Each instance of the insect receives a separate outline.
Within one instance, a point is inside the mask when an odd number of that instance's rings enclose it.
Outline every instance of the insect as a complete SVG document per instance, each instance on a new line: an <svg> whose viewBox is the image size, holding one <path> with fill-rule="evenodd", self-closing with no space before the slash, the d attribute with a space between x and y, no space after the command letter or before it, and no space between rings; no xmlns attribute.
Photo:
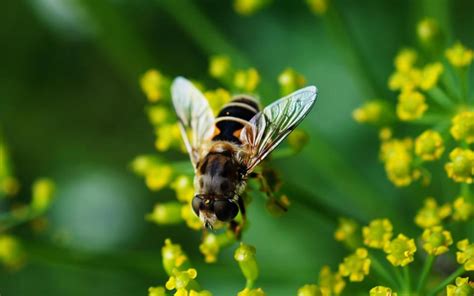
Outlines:
<svg viewBox="0 0 474 296"><path fill-rule="evenodd" d="M316 86L308 86L276 101L259 112L259 103L252 97L244 95L237 95L227 104L223 107L215 118L204 95L188 80L182 77L178 77L173 81L171 89L173 104L177 115L182 136L194 168L195 175L194 179L195 195L192 201L192 209L206 228L212 229L216 222L229 222L235 233L239 234L245 222L245 206L242 196L249 178L256 167L260 163L286 138L307 115L316 101L317 91ZM239 226L234 220L240 210L242 217L242 222Z"/></svg>

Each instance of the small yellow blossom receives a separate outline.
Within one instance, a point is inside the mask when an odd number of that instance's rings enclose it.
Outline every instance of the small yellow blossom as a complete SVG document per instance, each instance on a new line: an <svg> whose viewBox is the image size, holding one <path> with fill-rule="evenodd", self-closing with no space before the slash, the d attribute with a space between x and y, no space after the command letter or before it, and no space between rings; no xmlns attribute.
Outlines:
<svg viewBox="0 0 474 296"><path fill-rule="evenodd" d="M10 268L16 268L22 265L24 258L24 253L20 243L15 237L3 233L0 237L0 262Z"/></svg>
<svg viewBox="0 0 474 296"><path fill-rule="evenodd" d="M423 247L428 254L437 256L442 254L448 251L448 247L453 243L453 240L450 232L445 230L444 230L442 226L435 226L425 230L422 235Z"/></svg>
<svg viewBox="0 0 474 296"><path fill-rule="evenodd" d="M217 78L222 78L230 74L231 68L231 61L229 57L224 55L215 55L217 56L212 56L210 59L209 68L209 72L212 77Z"/></svg>
<svg viewBox="0 0 474 296"><path fill-rule="evenodd" d="M474 213L474 205L466 200L465 198L461 196L456 199L453 203L453 213L452 218L456 221L468 221L472 216Z"/></svg>
<svg viewBox="0 0 474 296"><path fill-rule="evenodd" d="M395 296L399 295L397 293L392 291L392 289L387 287L381 286L377 286L373 288L372 288L369 293L370 296Z"/></svg>
<svg viewBox="0 0 474 296"><path fill-rule="evenodd" d="M444 151L444 145L443 140L439 132L431 130L427 130L417 137L415 141L415 153L422 159L426 161L430 161L434 160L439 159Z"/></svg>
<svg viewBox="0 0 474 296"><path fill-rule="evenodd" d="M455 285L447 285L446 290L447 296L470 296L474 295L474 282L470 282L468 277L465 278L457 277L455 281Z"/></svg>
<svg viewBox="0 0 474 296"><path fill-rule="evenodd" d="M420 88L425 91L430 89L434 87L437 83L439 78L443 72L443 66L441 63L437 62L435 63L429 64L425 66L422 70L421 75Z"/></svg>
<svg viewBox="0 0 474 296"><path fill-rule="evenodd" d="M260 288L254 289L245 288L245 289L239 292L238 292L237 296L264 296L266 295L264 291Z"/></svg>
<svg viewBox="0 0 474 296"><path fill-rule="evenodd" d="M234 259L237 261L244 276L248 282L253 282L258 278L259 272L256 260L256 251L255 247L245 244L241 242L239 246L236 250L234 254Z"/></svg>
<svg viewBox="0 0 474 296"><path fill-rule="evenodd" d="M208 101L212 110L213 110L216 116L223 106L231 100L231 94L226 90L222 88L218 88L212 91L206 91L204 94Z"/></svg>
<svg viewBox="0 0 474 296"><path fill-rule="evenodd" d="M147 155L140 155L135 157L131 163L131 168L134 172L135 173L140 176L145 176L149 170L150 170L155 167L155 166L157 162L155 157Z"/></svg>
<svg viewBox="0 0 474 296"><path fill-rule="evenodd" d="M388 127L384 127L379 130L379 139L382 141L387 141L391 139L393 135L392 129Z"/></svg>
<svg viewBox="0 0 474 296"><path fill-rule="evenodd" d="M439 36L440 32L439 26L436 20L431 18L426 18L418 22L417 27L417 35L420 40L421 41L426 43L427 42L432 42L435 38Z"/></svg>
<svg viewBox="0 0 474 296"><path fill-rule="evenodd" d="M291 68L286 68L278 77L278 82L280 86L280 91L282 95L286 95L291 93L296 90L302 87L306 84L306 80L303 75L300 74L295 71Z"/></svg>
<svg viewBox="0 0 474 296"><path fill-rule="evenodd" d="M255 13L267 5L270 2L267 0L234 0L234 9L238 14L246 16L251 15Z"/></svg>
<svg viewBox="0 0 474 296"><path fill-rule="evenodd" d="M190 203L186 203L188 204L183 204L181 210L181 216L182 218L185 222L188 227L195 230L199 230L202 229L202 223L199 218L194 212Z"/></svg>
<svg viewBox="0 0 474 296"><path fill-rule="evenodd" d="M389 242L392 237L393 233L393 227L391 223L388 219L378 219L370 222L369 226L363 227L363 232L364 244L370 247L375 248L382 249L387 242Z"/></svg>
<svg viewBox="0 0 474 296"><path fill-rule="evenodd" d="M184 175L180 175L170 184L170 188L172 188L176 193L177 198L179 201L186 202L191 202L192 199L194 195L194 188L192 180L189 176Z"/></svg>
<svg viewBox="0 0 474 296"><path fill-rule="evenodd" d="M166 296L166 292L164 287L150 287L148 290L148 296Z"/></svg>
<svg viewBox="0 0 474 296"><path fill-rule="evenodd" d="M425 102L425 97L422 93L415 91L404 91L399 95L396 109L397 115L401 121L409 121L417 119L422 117L424 113L428 108L428 106Z"/></svg>
<svg viewBox="0 0 474 296"><path fill-rule="evenodd" d="M152 124L152 125L157 126L164 123L168 119L169 115L169 113L168 109L162 106L154 105L153 106L149 106L147 109L147 113L149 120Z"/></svg>
<svg viewBox="0 0 474 296"><path fill-rule="evenodd" d="M20 187L20 183L19 182L15 177L11 176L5 176L4 178L0 177L0 193L2 192L6 195L11 197L12 196L16 195L19 191ZM0 157L0 162L4 161Z"/></svg>
<svg viewBox="0 0 474 296"><path fill-rule="evenodd" d="M337 272L332 272L329 266L323 266L319 274L319 280L318 282L323 296L340 295L342 292L346 284L344 280L341 275Z"/></svg>
<svg viewBox="0 0 474 296"><path fill-rule="evenodd" d="M452 121L452 125L450 130L451 134L457 141L464 140L469 144L474 143L474 111L465 111L460 113L453 117Z"/></svg>
<svg viewBox="0 0 474 296"><path fill-rule="evenodd" d="M147 220L154 222L161 225L170 225L180 223L183 221L181 213L182 206L181 203L174 201L164 203L159 203L154 206L153 212L146 216Z"/></svg>
<svg viewBox="0 0 474 296"><path fill-rule="evenodd" d="M43 211L47 209L50 205L53 199L55 190L55 186L54 182L50 179L46 178L42 178L35 181L32 187L32 201L31 205L34 210L39 211Z"/></svg>
<svg viewBox="0 0 474 296"><path fill-rule="evenodd" d="M339 266L339 271L341 275L347 277L348 275L351 282L359 282L363 280L365 276L369 274L370 267L371 263L370 259L368 257L368 251L364 248L359 248L352 254L345 258L343 262Z"/></svg>
<svg viewBox="0 0 474 296"><path fill-rule="evenodd" d="M413 181L419 177L419 171L413 170L412 165L412 159L411 155L407 154L400 154L390 158L385 164L385 169L388 177L391 182L395 185L399 187L407 186L413 182Z"/></svg>
<svg viewBox="0 0 474 296"><path fill-rule="evenodd" d="M459 42L456 42L452 47L447 49L445 53L446 56L451 65L452 65L459 68L467 66L471 63L474 57L474 54L472 50L465 47Z"/></svg>
<svg viewBox="0 0 474 296"><path fill-rule="evenodd" d="M173 244L170 239L166 239L165 244L162 248L161 252L162 254L163 265L165 270L168 275L172 275L173 269L183 269L188 268L189 264L188 258L184 252L182 251L181 246L177 244Z"/></svg>
<svg viewBox="0 0 474 296"><path fill-rule="evenodd" d="M451 208L449 204L446 204L439 207L435 199L429 196L424 202L424 206L418 212L415 218L415 223L419 226L426 229L441 224L442 220L449 216L451 213Z"/></svg>
<svg viewBox="0 0 474 296"><path fill-rule="evenodd" d="M362 106L354 110L352 114L354 120L360 123L364 123L377 124L384 120L384 112L385 107L383 102L379 100L372 100L367 102Z"/></svg>
<svg viewBox="0 0 474 296"><path fill-rule="evenodd" d="M168 185L171 180L172 175L173 171L171 167L167 165L155 165L146 172L145 179L146 184L149 189L153 191L158 191L162 189L167 185Z"/></svg>
<svg viewBox="0 0 474 296"><path fill-rule="evenodd" d="M260 77L256 69L252 68L251 68L247 70L240 70L235 73L234 80L234 85L240 90L247 92L253 92L256 88L258 85L260 81Z"/></svg>
<svg viewBox="0 0 474 296"><path fill-rule="evenodd" d="M167 151L173 145L178 146L178 148L181 143L181 133L178 124L162 124L155 128L155 131L156 136L155 147L159 152Z"/></svg>
<svg viewBox="0 0 474 296"><path fill-rule="evenodd" d="M147 97L150 102L156 102L160 100L164 97L168 95L170 83L169 79L165 77L158 71L153 69L146 72L142 77L140 81L141 88Z"/></svg>
<svg viewBox="0 0 474 296"><path fill-rule="evenodd" d="M397 266L405 266L414 260L414 254L417 249L415 244L414 239L410 239L400 233L397 237L385 245L384 252L387 253L387 259L392 265Z"/></svg>
<svg viewBox="0 0 474 296"><path fill-rule="evenodd" d="M195 279L197 276L197 271L193 268L189 268L189 269L182 271L175 269L172 271L172 275L169 278L165 285L166 289L171 290L177 289L178 291L186 289L191 280Z"/></svg>
<svg viewBox="0 0 474 296"><path fill-rule="evenodd" d="M307 3L311 11L317 15L323 15L327 12L329 5L330 0L306 0Z"/></svg>
<svg viewBox="0 0 474 296"><path fill-rule="evenodd" d="M398 70L392 74L389 78L388 85L389 89L394 91L399 90L405 92L410 92L415 90L420 84L422 80L422 71L417 68L408 68L407 70L403 71Z"/></svg>
<svg viewBox="0 0 474 296"><path fill-rule="evenodd" d="M321 290L317 285L311 284L307 284L298 289L297 294L297 296L322 296Z"/></svg>
<svg viewBox="0 0 474 296"><path fill-rule="evenodd" d="M213 263L217 261L217 256L220 250L220 246L218 242L216 234L210 233L205 236L205 237L199 247L200 250L202 254L204 254L206 263Z"/></svg>
<svg viewBox="0 0 474 296"><path fill-rule="evenodd" d="M343 242L350 248L354 248L358 245L359 239L357 236L357 231L358 233L359 226L354 220L346 218L339 218L339 224L334 234L334 238L338 241Z"/></svg>
<svg viewBox="0 0 474 296"><path fill-rule="evenodd" d="M418 56L417 52L413 49L407 48L406 49L402 49L396 56L394 62L395 68L399 71L405 72L412 68L416 62L418 57Z"/></svg>
<svg viewBox="0 0 474 296"><path fill-rule="evenodd" d="M451 161L446 164L445 167L448 176L456 182L462 182L470 184L473 182L474 168L474 152L469 149L456 148L450 153L449 157Z"/></svg>
<svg viewBox="0 0 474 296"><path fill-rule="evenodd" d="M457 247L459 250L456 254L457 261L459 264L463 264L466 271L473 271L474 269L474 243L469 244L469 239L465 239L457 243Z"/></svg>

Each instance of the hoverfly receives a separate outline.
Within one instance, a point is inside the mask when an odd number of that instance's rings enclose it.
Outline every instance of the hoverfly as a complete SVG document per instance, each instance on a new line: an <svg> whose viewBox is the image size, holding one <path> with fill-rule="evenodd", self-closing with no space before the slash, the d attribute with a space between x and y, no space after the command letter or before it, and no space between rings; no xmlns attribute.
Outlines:
<svg viewBox="0 0 474 296"><path fill-rule="evenodd" d="M245 223L245 206L242 196L246 186L247 180L258 164L268 156L273 149L290 134L309 112L316 101L317 91L316 86L308 86L278 100L260 111L258 102L252 97L244 95L237 95L221 109L216 118L203 94L188 80L182 77L177 77L173 82L171 87L173 104L178 118L181 132L186 148L189 153L195 172L194 182L195 192L192 202L192 209L206 228L211 229L217 221L229 222L238 237L242 228L234 220L239 211L242 215L242 224Z"/></svg>

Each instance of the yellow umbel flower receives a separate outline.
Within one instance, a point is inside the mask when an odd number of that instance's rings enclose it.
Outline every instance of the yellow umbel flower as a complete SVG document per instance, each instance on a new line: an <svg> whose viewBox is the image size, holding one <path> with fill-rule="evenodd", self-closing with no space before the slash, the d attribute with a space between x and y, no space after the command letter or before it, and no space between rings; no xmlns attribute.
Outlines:
<svg viewBox="0 0 474 296"><path fill-rule="evenodd" d="M452 125L450 130L451 134L457 141L464 140L469 144L474 143L474 111L465 111L460 113L453 117L452 121Z"/></svg>
<svg viewBox="0 0 474 296"><path fill-rule="evenodd" d="M160 225L170 225L180 223L183 221L181 213L181 209L182 207L181 203L174 201L163 203L159 203L155 205L152 213L146 215L146 220L154 222Z"/></svg>
<svg viewBox="0 0 474 296"><path fill-rule="evenodd" d="M23 262L24 258L24 253L20 243L15 237L3 233L0 237L0 262L10 268L15 268L21 266Z"/></svg>
<svg viewBox="0 0 474 296"><path fill-rule="evenodd" d="M456 148L450 153L449 157L451 161L446 164L445 167L448 176L456 182L462 182L470 184L473 182L474 168L474 152L469 149Z"/></svg>
<svg viewBox="0 0 474 296"><path fill-rule="evenodd" d="M422 78L422 71L417 68L409 68L403 72L399 70L393 73L389 78L388 85L389 89L394 91L399 90L405 92L413 91L420 85Z"/></svg>
<svg viewBox="0 0 474 296"><path fill-rule="evenodd" d="M258 85L260 81L260 77L256 69L255 68L251 68L247 70L240 70L235 73L234 80L234 85L240 90L247 92L253 92L256 88Z"/></svg>
<svg viewBox="0 0 474 296"><path fill-rule="evenodd" d="M179 146L181 143L181 134L178 123L174 123L172 124L162 124L155 128L156 139L155 142L155 148L161 152L169 150L173 146Z"/></svg>
<svg viewBox="0 0 474 296"><path fill-rule="evenodd" d="M192 268L182 271L177 270L179 269L173 269L172 274L169 278L165 285L166 289L171 290L177 289L176 290L182 294L190 282L192 280L196 278L197 277L197 273L196 269ZM187 293L186 293L182 295L187 295Z"/></svg>
<svg viewBox="0 0 474 296"><path fill-rule="evenodd" d="M355 121L359 123L365 123L376 124L380 123L383 118L384 105L382 101L377 100L373 100L367 102L362 106L358 108L353 111L352 115Z"/></svg>
<svg viewBox="0 0 474 296"><path fill-rule="evenodd" d="M398 139L391 139L387 141L382 142L380 153L380 157L383 162L386 162L393 158L398 158L403 155L404 156L411 157L411 151L413 147L413 142L411 138L407 138L402 140Z"/></svg>
<svg viewBox="0 0 474 296"><path fill-rule="evenodd" d="M469 282L469 278L465 278L457 277L455 281L455 285L447 285L446 290L447 296L470 296L474 295L474 282Z"/></svg>
<svg viewBox="0 0 474 296"><path fill-rule="evenodd" d="M387 287L381 286L377 286L373 288L372 288L369 293L370 296L395 296L399 295L397 293L392 291L392 289Z"/></svg>
<svg viewBox="0 0 474 296"><path fill-rule="evenodd" d="M425 97L422 93L415 91L404 91L399 95L396 110L397 115L401 121L409 121L417 119L422 117L424 113L428 108L428 106L425 102Z"/></svg>
<svg viewBox="0 0 474 296"><path fill-rule="evenodd" d="M164 123L168 119L168 115L169 113L168 109L162 106L157 105L153 105L147 108L147 112L148 118L152 125L157 126Z"/></svg>
<svg viewBox="0 0 474 296"><path fill-rule="evenodd" d="M425 230L422 235L423 245L424 250L429 254L437 256L447 252L449 247L453 242L451 234L449 231L444 230L442 226L435 226Z"/></svg>
<svg viewBox="0 0 474 296"><path fill-rule="evenodd" d="M337 272L332 272L329 266L324 265L321 269L319 276L319 286L321 290L323 296L329 296L334 295L336 296L341 294L346 284L344 280L341 275Z"/></svg>
<svg viewBox="0 0 474 296"><path fill-rule="evenodd" d="M393 227L391 223L388 219L378 219L370 222L369 226L365 226L362 230L363 234L364 244L370 247L375 248L382 249L387 242L389 242L392 237L393 233Z"/></svg>
<svg viewBox="0 0 474 296"><path fill-rule="evenodd" d="M303 75L300 74L291 68L286 68L278 77L278 82L280 86L280 91L282 95L286 95L302 87L306 84L306 80Z"/></svg>
<svg viewBox="0 0 474 296"><path fill-rule="evenodd" d="M199 218L194 212L192 208L191 203L187 203L182 205L181 212L181 216L182 218L185 222L188 227L194 230L198 230L202 229L202 223Z"/></svg>
<svg viewBox="0 0 474 296"><path fill-rule="evenodd" d="M391 182L395 185L399 187L407 186L413 182L413 181L419 177L419 173L417 170L413 170L412 165L412 159L410 155L401 154L394 157L390 158L390 160L385 163L385 169L388 177Z"/></svg>
<svg viewBox="0 0 474 296"><path fill-rule="evenodd" d="M185 268L189 265L188 258L184 252L182 251L181 246L177 244L173 244L170 239L165 239L165 245L163 246L161 251L162 255L163 264L164 268L168 275L172 275L173 270L177 269L177 268L181 269Z"/></svg>
<svg viewBox="0 0 474 296"><path fill-rule="evenodd" d="M461 196L456 199L453 203L453 213L452 218L456 221L467 221L471 218L474 213L474 205L471 203L465 200L465 198Z"/></svg>
<svg viewBox="0 0 474 296"><path fill-rule="evenodd" d="M212 110L213 110L216 116L223 106L231 100L231 94L226 90L222 88L217 88L216 90L210 91L206 91L204 94L208 101Z"/></svg>
<svg viewBox="0 0 474 296"><path fill-rule="evenodd" d="M194 188L192 180L189 176L184 175L180 175L170 184L170 188L171 188L175 191L177 199L180 201L185 202L191 202L193 198L194 194Z"/></svg>
<svg viewBox="0 0 474 296"><path fill-rule="evenodd" d="M264 291L260 288L254 289L245 288L245 289L241 291L236 295L239 296L264 296L266 295Z"/></svg>
<svg viewBox="0 0 474 296"><path fill-rule="evenodd" d="M401 72L405 72L409 70L413 67L417 60L418 56L417 52L413 49L407 48L406 49L402 49L397 55L395 58L394 63L396 70L400 71Z"/></svg>
<svg viewBox="0 0 474 296"><path fill-rule="evenodd" d="M417 137L415 141L415 154L419 156L422 159L426 161L430 161L434 160L439 159L444 151L444 145L443 140L440 133L436 131L431 130L427 130Z"/></svg>
<svg viewBox="0 0 474 296"><path fill-rule="evenodd" d="M297 290L297 296L322 296L321 290L317 285L311 284L307 284Z"/></svg>
<svg viewBox="0 0 474 296"><path fill-rule="evenodd" d="M341 275L347 277L348 275L351 282L359 282L363 280L365 276L369 274L370 267L371 261L368 257L368 253L367 249L363 248L359 248L352 254L345 258L343 262L339 266L339 271Z"/></svg>
<svg viewBox="0 0 474 296"><path fill-rule="evenodd" d="M210 58L209 67L209 73L212 77L217 78L222 78L229 75L231 71L231 61L229 57L224 55L215 55Z"/></svg>
<svg viewBox="0 0 474 296"><path fill-rule="evenodd" d="M327 12L330 0L306 0L307 3L311 11L317 15L323 15Z"/></svg>
<svg viewBox="0 0 474 296"><path fill-rule="evenodd" d="M447 49L445 53L446 56L451 65L452 65L459 68L467 66L472 62L474 55L474 54L472 50L465 47L459 42L456 42L452 47Z"/></svg>
<svg viewBox="0 0 474 296"><path fill-rule="evenodd" d="M168 185L171 180L172 175L173 171L171 167L168 165L155 165L146 172L145 179L146 184L149 189L153 191L158 191L162 189L167 185Z"/></svg>
<svg viewBox="0 0 474 296"><path fill-rule="evenodd" d="M385 245L384 250L387 254L386 258L392 265L397 266L405 266L414 260L414 254L417 249L415 244L414 239L410 239L400 233L397 237Z"/></svg>
<svg viewBox="0 0 474 296"><path fill-rule="evenodd" d="M464 265L465 270L469 271L473 271L474 269L474 243L469 244L469 240L465 239L461 241L460 240L457 244L457 248L460 250L456 253L457 262Z"/></svg>
<svg viewBox="0 0 474 296"><path fill-rule="evenodd" d="M338 241L343 242L348 246L351 248L355 248L357 246L358 242L357 231L358 233L359 226L354 220L346 218L339 218L339 225L334 234L334 238Z"/></svg>
<svg viewBox="0 0 474 296"><path fill-rule="evenodd" d="M238 14L247 16L255 13L261 9L270 2L267 0L234 0L234 9Z"/></svg>
<svg viewBox="0 0 474 296"><path fill-rule="evenodd" d="M146 94L147 98L150 102L156 102L168 95L169 91L170 84L170 80L163 75L157 70L151 69L144 74L140 80L140 84L143 92Z"/></svg>
<svg viewBox="0 0 474 296"><path fill-rule="evenodd" d="M449 216L451 213L451 208L449 204L446 204L440 207L438 205L435 199L429 196L424 202L424 206L418 212L415 218L415 223L419 226L426 229L441 224L442 220Z"/></svg>
<svg viewBox="0 0 474 296"><path fill-rule="evenodd" d="M164 287L150 287L148 290L148 296L166 296L166 292Z"/></svg>
<svg viewBox="0 0 474 296"><path fill-rule="evenodd" d="M425 66L422 70L421 75L420 88L426 91L434 87L437 83L439 78L443 72L443 66L441 63L437 62L435 63L429 64Z"/></svg>
<svg viewBox="0 0 474 296"><path fill-rule="evenodd" d="M436 20L431 18L424 18L424 19L418 22L416 32L417 30L417 35L420 41L425 42L423 43L431 42L439 36L440 32L439 26Z"/></svg>
<svg viewBox="0 0 474 296"><path fill-rule="evenodd" d="M43 211L47 209L50 205L53 199L55 190L55 186L54 182L50 179L46 178L42 178L35 181L32 187L32 201L31 205L34 210L39 211Z"/></svg>

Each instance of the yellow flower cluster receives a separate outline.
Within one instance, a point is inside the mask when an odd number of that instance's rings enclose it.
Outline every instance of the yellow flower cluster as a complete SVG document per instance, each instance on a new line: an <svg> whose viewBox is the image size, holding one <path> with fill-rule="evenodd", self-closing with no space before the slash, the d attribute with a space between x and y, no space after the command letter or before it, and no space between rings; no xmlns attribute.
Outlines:
<svg viewBox="0 0 474 296"><path fill-rule="evenodd" d="M438 36L439 38L440 30L439 26L436 20L431 18L426 18L418 22L416 30L417 31L417 35L420 41L426 43L430 43L434 41Z"/></svg>
<svg viewBox="0 0 474 296"><path fill-rule="evenodd" d="M474 152L469 149L463 149L458 147L453 150L449 155L450 162L445 165L445 169L449 177L455 181L455 182L459 182L471 184L473 182L474 172Z"/></svg>
<svg viewBox="0 0 474 296"><path fill-rule="evenodd" d="M397 266L406 266L414 260L414 254L417 249L415 244L414 239L410 239L403 234L399 234L396 238L389 242L384 246L384 250L387 254L386 258L392 265Z"/></svg>
<svg viewBox="0 0 474 296"><path fill-rule="evenodd" d="M447 252L449 247L453 242L453 240L450 231L444 230L442 226L435 226L425 230L422 235L423 247L428 254L437 256Z"/></svg>
<svg viewBox="0 0 474 296"><path fill-rule="evenodd" d="M415 169L413 166L413 141L410 139L398 140L400 139L391 139L382 142L380 156L385 165L385 170L390 181L400 187L409 185L415 180L419 178L420 174L419 170Z"/></svg>
<svg viewBox="0 0 474 296"><path fill-rule="evenodd" d="M387 287L381 286L376 286L369 291L369 296L395 296L399 295L397 293L392 291L392 289Z"/></svg>
<svg viewBox="0 0 474 296"><path fill-rule="evenodd" d="M199 249L203 255L206 263L213 263L217 261L217 257L219 253L221 248L225 246L228 246L235 242L235 237L232 231L229 230L222 233L217 234L211 233L206 234L202 242L199 247Z"/></svg>
<svg viewBox="0 0 474 296"><path fill-rule="evenodd" d="M144 74L140 80L140 84L143 92L145 93L148 100L153 103L158 101L168 96L170 84L170 80L166 77L160 72L154 69L151 69Z"/></svg>
<svg viewBox="0 0 474 296"><path fill-rule="evenodd" d="M372 248L381 249L389 242L393 235L393 227L391 223L388 219L377 219L370 222L368 226L363 227L362 232L363 234L364 244Z"/></svg>
<svg viewBox="0 0 474 296"><path fill-rule="evenodd" d="M474 54L472 50L465 47L459 42L456 42L451 48L447 49L445 53L446 57L452 66L453 65L454 67L461 68L470 65L474 57Z"/></svg>
<svg viewBox="0 0 474 296"><path fill-rule="evenodd" d="M334 237L337 241L344 242L348 247L353 248L358 245L359 239L357 236L357 231L358 233L359 226L354 220L346 218L341 217L340 219L339 217L339 224L334 234Z"/></svg>
<svg viewBox="0 0 474 296"><path fill-rule="evenodd" d="M464 111L453 117L452 121L452 125L450 130L451 134L455 139L459 141L463 140L467 143L470 144L474 143L474 111Z"/></svg>
<svg viewBox="0 0 474 296"><path fill-rule="evenodd" d="M470 282L468 277L465 278L457 277L455 281L455 285L447 285L446 290L447 296L469 296L474 295L474 282Z"/></svg>
<svg viewBox="0 0 474 296"><path fill-rule="evenodd" d="M303 75L300 74L291 68L286 68L278 77L278 82L280 86L280 92L282 96L289 94L294 91L306 85L306 80Z"/></svg>
<svg viewBox="0 0 474 296"><path fill-rule="evenodd" d="M322 296L321 290L317 285L311 284L307 284L298 289L297 294L297 296Z"/></svg>
<svg viewBox="0 0 474 296"><path fill-rule="evenodd" d="M325 15L329 7L329 4L330 0L306 0L307 3L311 11L317 15Z"/></svg>
<svg viewBox="0 0 474 296"><path fill-rule="evenodd" d="M415 139L415 154L425 161L432 161L440 158L444 151L444 143L440 133L436 131L432 130L427 130Z"/></svg>
<svg viewBox="0 0 474 296"><path fill-rule="evenodd" d="M13 268L14 269L19 267L23 264L25 255L22 247L19 241L14 237L3 233L0 237L0 262L4 265L9 268Z"/></svg>
<svg viewBox="0 0 474 296"><path fill-rule="evenodd" d="M256 69L254 68L250 68L246 70L239 70L235 73L234 80L234 84L236 88L242 91L248 92L250 93L254 91L257 87L260 81L260 77Z"/></svg>
<svg viewBox="0 0 474 296"><path fill-rule="evenodd" d="M367 249L363 248L358 248L353 254L348 256L349 257L344 258L343 262L339 266L339 272L342 276L349 277L350 282L359 282L363 280L365 276L369 274L370 267L371 261L368 257L368 253Z"/></svg>
<svg viewBox="0 0 474 296"><path fill-rule="evenodd" d="M309 284L305 285L298 290L298 296L310 296L314 295L329 296L336 296L341 294L344 289L346 284L340 272L332 272L330 266L323 266L320 271L319 275L318 284Z"/></svg>
<svg viewBox="0 0 474 296"><path fill-rule="evenodd" d="M474 243L469 244L469 240L467 239L463 239L465 240L462 240L457 243L457 247L459 250L456 254L457 262L464 265L464 269L468 271L474 271Z"/></svg>
<svg viewBox="0 0 474 296"><path fill-rule="evenodd" d="M360 123L367 123L376 125L383 123L387 119L388 113L386 104L380 100L372 100L365 103L360 107L353 111L352 116L354 120Z"/></svg>
<svg viewBox="0 0 474 296"><path fill-rule="evenodd" d="M425 229L430 228L434 226L440 225L443 219L447 218L451 213L451 207L449 204L445 204L439 207L435 199L429 196L424 202L424 206L420 209L415 217L415 223L420 227Z"/></svg>
<svg viewBox="0 0 474 296"><path fill-rule="evenodd" d="M453 214L452 216L453 220L458 221L467 221L473 217L474 213L474 205L465 199L464 197L460 196L453 203Z"/></svg>

